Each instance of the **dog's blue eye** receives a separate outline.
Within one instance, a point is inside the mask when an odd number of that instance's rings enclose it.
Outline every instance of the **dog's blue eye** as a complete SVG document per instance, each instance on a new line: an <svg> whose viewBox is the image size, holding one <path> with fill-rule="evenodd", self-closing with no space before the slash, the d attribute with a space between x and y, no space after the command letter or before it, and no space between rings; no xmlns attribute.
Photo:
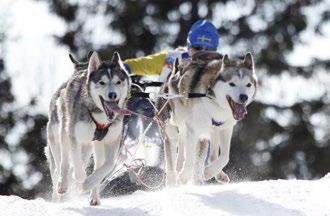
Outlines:
<svg viewBox="0 0 330 216"><path fill-rule="evenodd" d="M230 82L229 85L233 87L236 86L233 82Z"/></svg>
<svg viewBox="0 0 330 216"><path fill-rule="evenodd" d="M101 81L98 83L101 85L105 85L105 82Z"/></svg>
<svg viewBox="0 0 330 216"><path fill-rule="evenodd" d="M250 87L251 87L251 85L253 84L249 83L245 86Z"/></svg>

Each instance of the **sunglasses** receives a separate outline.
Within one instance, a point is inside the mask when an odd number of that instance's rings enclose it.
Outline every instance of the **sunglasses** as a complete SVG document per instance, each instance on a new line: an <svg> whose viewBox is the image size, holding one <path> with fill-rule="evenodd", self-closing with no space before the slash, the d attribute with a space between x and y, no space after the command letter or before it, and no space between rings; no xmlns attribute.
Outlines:
<svg viewBox="0 0 330 216"><path fill-rule="evenodd" d="M216 51L216 48L207 47L199 46L192 46L193 49L197 51Z"/></svg>

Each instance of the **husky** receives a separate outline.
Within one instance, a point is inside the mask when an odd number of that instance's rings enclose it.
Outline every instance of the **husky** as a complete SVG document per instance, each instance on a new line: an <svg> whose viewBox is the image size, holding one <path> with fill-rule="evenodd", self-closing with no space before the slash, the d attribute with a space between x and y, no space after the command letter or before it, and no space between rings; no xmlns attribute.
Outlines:
<svg viewBox="0 0 330 216"><path fill-rule="evenodd" d="M167 106L164 98L158 98L156 105L158 109L164 109L159 118L166 123L160 124L160 131L162 135L164 144L166 169L166 186L174 186L178 184L185 184L192 179L194 184L201 184L206 180L215 177L218 182L224 183L229 182L229 176L222 170L229 161L229 156L231 140L234 125L245 117L246 113L246 106L251 103L256 93L257 85L257 78L254 71L254 65L253 58L251 53L246 53L244 60L230 59L227 54L223 56L215 52L201 52L195 54L192 58L190 63L187 63L179 70L177 66L160 90L161 93L167 93L170 95L180 95L183 97L177 97L169 100ZM207 156L209 141L210 141L210 154L208 158ZM206 168L204 165L206 158L209 164Z"/></svg>
<svg viewBox="0 0 330 216"><path fill-rule="evenodd" d="M83 62L79 61L72 56L72 54L69 54L70 61L72 62L74 69L74 73L84 72L88 67L89 62L91 55L92 57L93 51L89 51L87 55L87 60L89 61Z"/></svg>
<svg viewBox="0 0 330 216"><path fill-rule="evenodd" d="M97 53L93 52L89 57L88 63L80 63L70 56L70 58L74 65L74 72L71 78L58 89L51 100L49 111L49 120L47 126L47 138L48 144L45 150L48 159L53 186L53 200L58 201L61 197L61 195L67 192L70 178L70 172L72 171L73 177L78 184L82 184L83 191L91 191L90 196L90 205L100 205L100 199L99 190L101 181L113 168L119 152L126 105L126 101L129 95L131 83L130 78L122 63L119 53L115 52L112 57L111 61L101 61ZM85 170L92 151L93 150L95 168L93 173L87 176Z"/></svg>

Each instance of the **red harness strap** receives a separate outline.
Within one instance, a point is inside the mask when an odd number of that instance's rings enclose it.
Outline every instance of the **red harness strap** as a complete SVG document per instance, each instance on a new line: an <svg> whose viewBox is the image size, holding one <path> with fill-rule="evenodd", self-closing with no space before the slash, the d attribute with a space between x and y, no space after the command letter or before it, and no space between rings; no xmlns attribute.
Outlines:
<svg viewBox="0 0 330 216"><path fill-rule="evenodd" d="M93 117L92 118L94 122L97 126L98 129L106 129L110 127L111 123L105 124L101 124L97 122L96 121Z"/></svg>
<svg viewBox="0 0 330 216"><path fill-rule="evenodd" d="M111 122L107 124L101 124L97 122L90 111L89 112L90 116L93 122L95 123L96 127L92 141L96 140L100 141L107 135L109 127L110 127L112 123Z"/></svg>

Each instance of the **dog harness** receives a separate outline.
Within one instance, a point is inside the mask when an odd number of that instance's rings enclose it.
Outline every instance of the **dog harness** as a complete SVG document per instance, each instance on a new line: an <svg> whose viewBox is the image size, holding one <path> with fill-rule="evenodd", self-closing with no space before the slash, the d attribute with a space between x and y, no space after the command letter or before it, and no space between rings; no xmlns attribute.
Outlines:
<svg viewBox="0 0 330 216"><path fill-rule="evenodd" d="M96 141L94 140L100 141L105 137L108 132L108 130L110 126L112 123L105 124L101 124L97 122L90 111L88 111L93 122L95 123L96 127L92 141Z"/></svg>
<svg viewBox="0 0 330 216"><path fill-rule="evenodd" d="M224 124L224 122L220 122L219 120L219 122L215 120L212 118L212 125L217 126L222 126L220 125Z"/></svg>

